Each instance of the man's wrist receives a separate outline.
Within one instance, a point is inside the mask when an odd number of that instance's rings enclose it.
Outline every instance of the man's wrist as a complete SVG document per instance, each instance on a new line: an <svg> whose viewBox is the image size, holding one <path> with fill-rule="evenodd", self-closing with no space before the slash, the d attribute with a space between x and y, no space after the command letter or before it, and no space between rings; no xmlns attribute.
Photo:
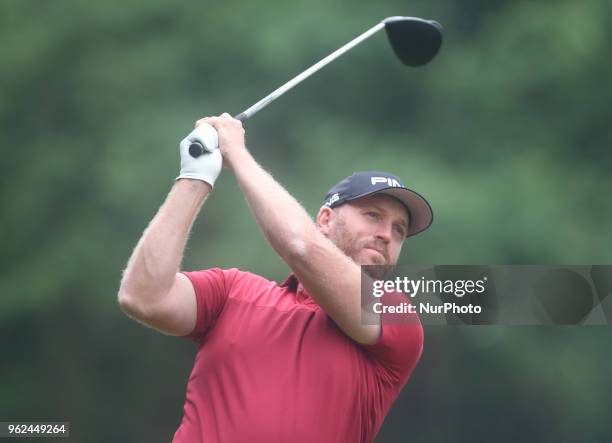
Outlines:
<svg viewBox="0 0 612 443"><path fill-rule="evenodd" d="M212 191L212 186L204 180L198 179L186 178L177 178L175 182L175 187L187 190L194 193L199 194L206 195Z"/></svg>
<svg viewBox="0 0 612 443"><path fill-rule="evenodd" d="M237 145L237 146L229 148L223 153L225 162L230 169L234 170L236 166L241 164L252 157L245 145Z"/></svg>

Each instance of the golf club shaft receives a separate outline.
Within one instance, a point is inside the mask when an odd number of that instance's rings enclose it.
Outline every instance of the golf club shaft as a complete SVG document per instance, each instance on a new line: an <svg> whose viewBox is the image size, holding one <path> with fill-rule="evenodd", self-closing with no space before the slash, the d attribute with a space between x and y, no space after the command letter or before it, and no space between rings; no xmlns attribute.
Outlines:
<svg viewBox="0 0 612 443"><path fill-rule="evenodd" d="M235 116L234 118L243 122L265 107L286 92L340 56L385 27L385 22L383 20L354 39L344 45L307 69L284 84L241 113ZM189 150L191 156L196 158L203 154L206 150L202 144L198 141L192 141Z"/></svg>
<svg viewBox="0 0 612 443"><path fill-rule="evenodd" d="M343 54L385 27L384 21L376 25L327 56L312 66L293 78L271 93L235 117L237 120L245 121L259 111L289 90Z"/></svg>

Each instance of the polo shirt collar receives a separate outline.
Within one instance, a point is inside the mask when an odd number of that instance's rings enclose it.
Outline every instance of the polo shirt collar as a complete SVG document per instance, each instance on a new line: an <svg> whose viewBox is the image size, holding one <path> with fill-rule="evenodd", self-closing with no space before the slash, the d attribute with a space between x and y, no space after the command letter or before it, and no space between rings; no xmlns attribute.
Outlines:
<svg viewBox="0 0 612 443"><path fill-rule="evenodd" d="M285 287L291 292L296 293L296 300L301 303L309 303L316 304L315 300L308 294L306 290L300 282L295 274L291 273L288 277L280 286Z"/></svg>
<svg viewBox="0 0 612 443"><path fill-rule="evenodd" d="M299 282L295 274L291 273L287 278L280 286L283 287L287 287L290 291L295 292L299 283Z"/></svg>

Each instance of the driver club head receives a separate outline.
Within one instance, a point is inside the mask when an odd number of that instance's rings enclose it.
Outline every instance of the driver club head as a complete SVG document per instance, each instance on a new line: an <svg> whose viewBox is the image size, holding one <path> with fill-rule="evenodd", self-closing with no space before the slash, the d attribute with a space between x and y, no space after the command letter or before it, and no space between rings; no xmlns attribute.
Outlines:
<svg viewBox="0 0 612 443"><path fill-rule="evenodd" d="M442 41L442 28L440 24L434 21L421 19L414 17L399 17L390 17L383 20L389 41L394 51L403 64L414 67L424 65L433 59L440 49Z"/></svg>

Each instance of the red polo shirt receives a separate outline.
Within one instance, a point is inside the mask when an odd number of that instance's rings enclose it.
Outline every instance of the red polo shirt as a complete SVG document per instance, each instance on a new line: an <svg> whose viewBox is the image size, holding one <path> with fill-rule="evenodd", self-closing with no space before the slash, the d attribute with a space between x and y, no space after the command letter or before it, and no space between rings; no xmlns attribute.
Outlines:
<svg viewBox="0 0 612 443"><path fill-rule="evenodd" d="M385 324L383 317L382 332L377 344L362 346L346 336L306 292L293 275L282 285L253 274L235 269L224 270L216 269L185 273L194 286L197 300L197 321L194 331L188 336L198 342L199 346L187 387L183 418L172 443L281 443L372 442L378 431L389 408L408 379L422 353L423 331L417 317L406 324Z"/></svg>

